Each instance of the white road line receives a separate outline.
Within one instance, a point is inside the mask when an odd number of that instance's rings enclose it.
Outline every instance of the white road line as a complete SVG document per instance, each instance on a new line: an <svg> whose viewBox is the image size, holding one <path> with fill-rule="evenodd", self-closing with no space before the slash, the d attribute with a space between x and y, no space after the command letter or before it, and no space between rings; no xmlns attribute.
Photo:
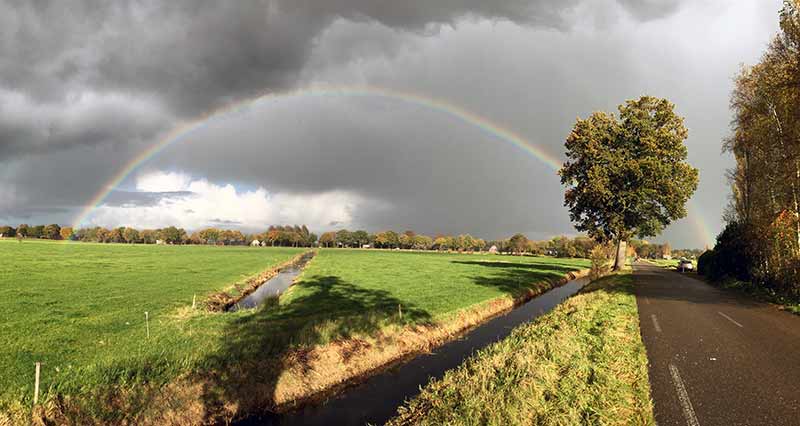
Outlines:
<svg viewBox="0 0 800 426"><path fill-rule="evenodd" d="M670 363L669 366L670 373L672 377L685 418L688 426L699 426L699 423L685 387L678 370L676 366Z"/></svg>
<svg viewBox="0 0 800 426"><path fill-rule="evenodd" d="M743 329L743 325L739 323L727 315L721 312L718 312L718 314L722 316L739 327Z"/></svg>
<svg viewBox="0 0 800 426"><path fill-rule="evenodd" d="M655 330L660 333L662 332L662 330L658 321L655 315L656 314L651 314L651 318L654 325Z"/></svg>

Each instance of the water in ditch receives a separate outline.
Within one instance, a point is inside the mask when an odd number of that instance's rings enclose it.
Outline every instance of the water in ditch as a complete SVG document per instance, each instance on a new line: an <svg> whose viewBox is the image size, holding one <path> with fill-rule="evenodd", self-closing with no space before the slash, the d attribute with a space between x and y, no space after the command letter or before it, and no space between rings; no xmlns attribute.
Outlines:
<svg viewBox="0 0 800 426"><path fill-rule="evenodd" d="M302 271L304 266L313 256L313 254L306 254L297 264L282 269L273 277L263 283L254 291L235 304L228 308L228 312L234 312L241 309L251 309L260 305L270 298L277 297L291 286L295 279Z"/></svg>
<svg viewBox="0 0 800 426"><path fill-rule="evenodd" d="M396 410L406 400L413 398L430 379L442 377L446 371L457 367L476 351L508 336L513 328L534 319L551 310L565 299L573 295L589 282L589 278L580 278L553 289L510 311L479 326L457 340L448 343L427 354L423 354L368 379L364 382L346 390L321 404L307 406L289 413L260 415L247 418L236 424L241 425L350 425L383 424L396 414Z"/></svg>

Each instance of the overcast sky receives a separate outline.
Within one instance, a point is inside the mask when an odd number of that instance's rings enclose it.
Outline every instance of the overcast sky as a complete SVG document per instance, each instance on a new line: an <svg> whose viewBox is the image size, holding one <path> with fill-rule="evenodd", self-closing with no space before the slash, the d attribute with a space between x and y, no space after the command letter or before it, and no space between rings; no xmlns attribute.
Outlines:
<svg viewBox="0 0 800 426"><path fill-rule="evenodd" d="M563 158L563 143L576 119L598 110L613 111L622 101L646 94L669 98L686 119L690 163L700 169L700 185L690 204L690 217L669 227L661 238L676 247L702 247L718 232L729 191L723 174L733 160L720 152L721 141L729 132L728 99L739 65L755 63L776 31L780 0L440 0L330 0L80 2L63 0L50 2L0 2L0 223L72 223L82 210L130 162L186 123L202 123L134 170L84 221L83 225L154 227L177 225L191 230L211 225L259 231L270 224L307 224L313 231L346 228L413 230L426 233L466 233L494 239L520 231L535 239L575 233L563 205L563 190L553 168L525 151L447 113L384 96L303 96L304 89L323 86L372 86L450 103L514 132L553 157ZM221 115L209 114L264 94L284 94Z"/></svg>

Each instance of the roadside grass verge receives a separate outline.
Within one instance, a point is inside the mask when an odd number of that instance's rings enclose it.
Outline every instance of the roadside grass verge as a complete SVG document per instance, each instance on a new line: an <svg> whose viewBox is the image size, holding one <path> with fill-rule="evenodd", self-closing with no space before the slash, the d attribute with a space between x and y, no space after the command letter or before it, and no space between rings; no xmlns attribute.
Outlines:
<svg viewBox="0 0 800 426"><path fill-rule="evenodd" d="M780 309L800 316L800 301L794 300L765 288L755 285L750 282L737 280L737 279L728 277L718 281L713 281L702 275L694 273L692 276L711 285L725 290L732 291L742 294L750 298L775 305Z"/></svg>
<svg viewBox="0 0 800 426"><path fill-rule="evenodd" d="M654 425L645 348L641 340L632 276L627 273L607 277L597 281L560 305L550 313L529 324L518 327L509 337L478 352L458 368L447 372L443 378L429 383L416 398L407 403L388 425L528 425L617 424Z"/></svg>

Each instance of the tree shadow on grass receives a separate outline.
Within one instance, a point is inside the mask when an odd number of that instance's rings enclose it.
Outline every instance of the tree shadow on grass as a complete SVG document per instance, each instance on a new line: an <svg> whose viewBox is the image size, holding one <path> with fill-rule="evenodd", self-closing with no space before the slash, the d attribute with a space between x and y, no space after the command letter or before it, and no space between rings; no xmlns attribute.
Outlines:
<svg viewBox="0 0 800 426"><path fill-rule="evenodd" d="M495 268L512 269L524 269L537 270L543 272L555 272L564 274L571 271L575 271L577 268L563 265L548 263L529 263L515 262L493 261L481 261L450 261L453 263L467 265L476 265Z"/></svg>
<svg viewBox="0 0 800 426"><path fill-rule="evenodd" d="M316 276L302 280L303 294L283 304L275 301L251 314L237 318L228 325L223 333L224 345L205 361L207 367L200 377L203 387L202 398L205 411L204 422L214 424L229 421L231 406L238 417L267 413L275 409L275 391L280 377L290 368L299 368L302 375L311 374L308 369L313 346L356 336L375 336L385 326L426 323L432 321L429 313L392 296L386 291L365 289L334 276ZM340 351L342 363L346 364L350 354ZM402 319L398 313L398 305L402 305ZM359 350L350 346L349 350Z"/></svg>
<svg viewBox="0 0 800 426"><path fill-rule="evenodd" d="M478 275L473 277L473 282L481 286L495 288L516 298L524 294L538 284L544 284L549 280L561 278L570 272L574 272L576 268L562 265L539 263L523 263L488 261L453 261L453 263L468 265L478 265L490 268L496 268L497 272L490 275Z"/></svg>

